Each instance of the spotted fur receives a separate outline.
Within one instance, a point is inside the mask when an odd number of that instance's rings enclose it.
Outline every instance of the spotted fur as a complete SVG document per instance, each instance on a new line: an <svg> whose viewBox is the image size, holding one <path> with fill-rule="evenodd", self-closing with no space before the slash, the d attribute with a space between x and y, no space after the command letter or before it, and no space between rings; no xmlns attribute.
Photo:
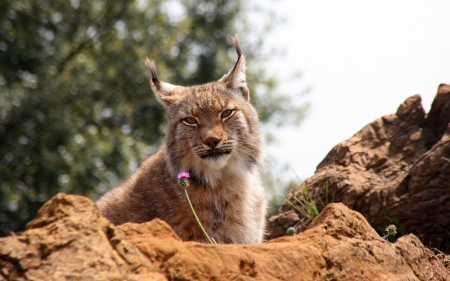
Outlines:
<svg viewBox="0 0 450 281"><path fill-rule="evenodd" d="M265 195L257 169L261 161L261 152L262 144L257 113L249 101L250 97L245 78L245 60L240 48L238 39L234 36L233 40L238 56L238 60L232 69L218 81L202 85L186 87L169 84L158 79L154 62L147 59L146 64L152 74L151 85L157 98L165 107L168 113L168 128L164 144L157 153L149 157L141 166L126 182L105 194L96 204L104 216L117 225L129 222L139 223L158 218L165 220L184 241L206 241L190 210L182 187L178 185L177 174L183 171L190 172L188 192L199 219L210 236L218 243L257 243L262 242L265 224L266 204Z"/></svg>

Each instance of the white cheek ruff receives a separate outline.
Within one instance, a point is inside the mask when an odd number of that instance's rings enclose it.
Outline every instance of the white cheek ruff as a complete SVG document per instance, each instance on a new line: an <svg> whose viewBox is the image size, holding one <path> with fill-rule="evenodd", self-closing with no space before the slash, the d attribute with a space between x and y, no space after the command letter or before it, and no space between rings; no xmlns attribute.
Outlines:
<svg viewBox="0 0 450 281"><path fill-rule="evenodd" d="M249 134L250 131L248 122L247 121L247 120L243 114L243 113L237 117L239 117L238 121L239 120L241 126L246 134Z"/></svg>

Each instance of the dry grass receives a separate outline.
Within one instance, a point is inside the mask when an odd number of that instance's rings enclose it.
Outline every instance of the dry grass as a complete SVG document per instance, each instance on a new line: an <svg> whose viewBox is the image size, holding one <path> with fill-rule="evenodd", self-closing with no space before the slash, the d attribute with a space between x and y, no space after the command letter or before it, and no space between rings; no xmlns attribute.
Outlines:
<svg viewBox="0 0 450 281"><path fill-rule="evenodd" d="M450 255L447 255L441 251L435 248L434 248L430 250L432 250L434 254L434 258L435 258L443 264L446 269L450 271Z"/></svg>

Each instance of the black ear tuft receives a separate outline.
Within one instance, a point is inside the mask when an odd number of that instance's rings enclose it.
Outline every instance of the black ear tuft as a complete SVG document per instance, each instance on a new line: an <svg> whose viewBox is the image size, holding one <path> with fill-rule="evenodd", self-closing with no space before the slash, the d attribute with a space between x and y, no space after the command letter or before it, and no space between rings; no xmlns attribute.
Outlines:
<svg viewBox="0 0 450 281"><path fill-rule="evenodd" d="M152 88L155 93L157 100L164 105L167 106L169 105L181 97L180 90L184 87L177 86L164 82L163 82L158 79L155 65L154 61L147 58L145 61L146 66L147 66L151 73L151 79L150 83Z"/></svg>
<svg viewBox="0 0 450 281"><path fill-rule="evenodd" d="M149 70L150 70L152 78L151 77L151 81L153 85L157 90L161 90L161 83L158 78L157 76L156 67L154 61L149 59L150 58L146 58L145 63Z"/></svg>
<svg viewBox="0 0 450 281"><path fill-rule="evenodd" d="M238 60L241 56L242 54L242 51L239 43L239 39L237 34L234 35L236 36L232 36L231 39L236 51L238 55Z"/></svg>

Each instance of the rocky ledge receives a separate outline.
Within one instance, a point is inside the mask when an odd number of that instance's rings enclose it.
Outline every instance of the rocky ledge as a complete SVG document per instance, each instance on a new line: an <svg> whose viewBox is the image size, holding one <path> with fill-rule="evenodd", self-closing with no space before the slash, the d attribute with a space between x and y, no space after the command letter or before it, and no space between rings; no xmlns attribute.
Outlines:
<svg viewBox="0 0 450 281"><path fill-rule="evenodd" d="M323 210L302 233L293 236L276 238L262 244L248 245L211 245L192 242L182 242L165 222L157 220L141 224L129 223L116 227L105 219L90 199L76 195L58 194L41 208L36 219L29 223L26 231L0 239L0 280L277 280L450 280L450 273L439 260L412 234L401 237L396 243L390 243L379 236L362 215L339 203L328 204Z"/></svg>

